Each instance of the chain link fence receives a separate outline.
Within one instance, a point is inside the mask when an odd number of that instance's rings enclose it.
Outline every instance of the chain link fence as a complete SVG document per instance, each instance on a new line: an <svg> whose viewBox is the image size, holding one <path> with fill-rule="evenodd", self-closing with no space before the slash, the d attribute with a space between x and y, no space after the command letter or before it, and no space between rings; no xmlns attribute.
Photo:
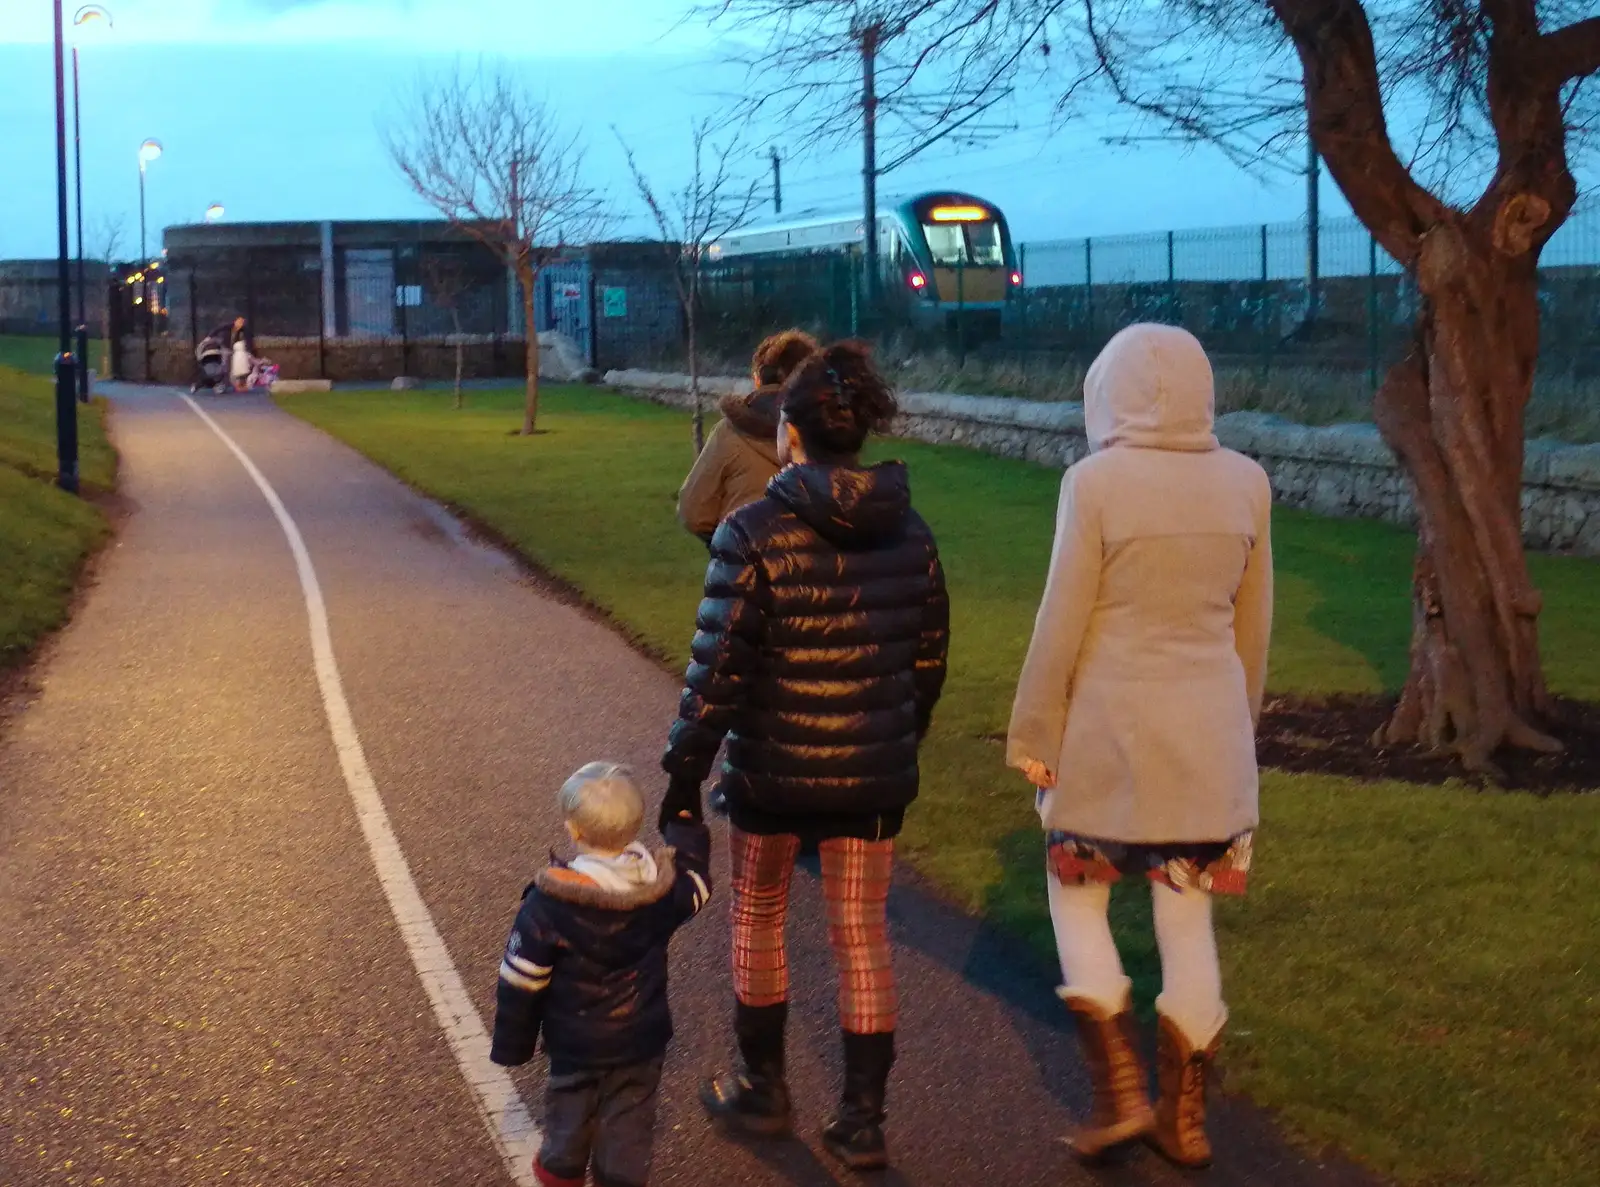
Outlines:
<svg viewBox="0 0 1600 1187"><path fill-rule="evenodd" d="M1323 220L1318 231L1316 284L1308 283L1310 241L1304 222L1021 243L1018 253L1023 282L996 334L977 332L977 319L949 318L936 334L911 324L908 295L889 292L874 310L865 305L859 257L836 255L742 259L709 270L701 324L709 353L737 362L768 331L794 324L832 338L854 333L878 339L906 385L1051 398L1075 398L1079 371L1116 331L1138 320L1183 325L1202 339L1241 402L1258 406L1270 387L1296 386L1299 394L1280 411L1314 420L1360 414L1384 372L1409 342L1420 299L1413 281L1354 218ZM1590 383L1600 383L1600 204L1589 204L1567 221L1543 253L1540 295L1543 318L1541 381L1586 400Z"/></svg>

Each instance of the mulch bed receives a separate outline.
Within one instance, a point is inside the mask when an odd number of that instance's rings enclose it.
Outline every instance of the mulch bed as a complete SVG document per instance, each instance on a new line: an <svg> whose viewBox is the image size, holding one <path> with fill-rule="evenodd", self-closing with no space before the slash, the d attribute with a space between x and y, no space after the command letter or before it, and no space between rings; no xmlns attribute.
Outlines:
<svg viewBox="0 0 1600 1187"><path fill-rule="evenodd" d="M1258 756L1262 766L1293 772L1328 774L1370 780L1388 780L1437 785L1454 779L1539 795L1600 790L1600 705L1570 701L1558 702L1555 733L1567 746L1565 753L1552 755L1505 751L1495 757L1502 777L1492 781L1465 775L1457 761L1418 747L1377 747L1373 736L1387 723L1394 701L1380 698L1338 698L1322 702L1277 697L1266 704L1258 736Z"/></svg>

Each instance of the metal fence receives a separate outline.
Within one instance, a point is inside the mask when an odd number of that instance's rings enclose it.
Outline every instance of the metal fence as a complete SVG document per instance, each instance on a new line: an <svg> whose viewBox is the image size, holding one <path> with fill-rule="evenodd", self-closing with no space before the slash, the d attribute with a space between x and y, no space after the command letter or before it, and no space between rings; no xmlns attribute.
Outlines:
<svg viewBox="0 0 1600 1187"><path fill-rule="evenodd" d="M908 295L889 292L876 310L865 307L858 258L834 256L740 260L710 271L704 324L713 348L733 352L780 325L799 325L830 336L853 333L910 342L917 348L985 358L1086 361L1120 328L1135 321L1159 321L1189 327L1223 362L1254 368L1312 367L1362 373L1371 386L1409 339L1419 300L1413 281L1355 219L1323 220L1317 234L1318 282L1308 283L1310 243L1305 222L1032 242L1018 246L1023 283L997 337L974 333L959 315L933 338L910 325ZM1543 369L1579 377L1600 374L1600 205L1590 205L1571 218L1550 242L1542 258Z"/></svg>

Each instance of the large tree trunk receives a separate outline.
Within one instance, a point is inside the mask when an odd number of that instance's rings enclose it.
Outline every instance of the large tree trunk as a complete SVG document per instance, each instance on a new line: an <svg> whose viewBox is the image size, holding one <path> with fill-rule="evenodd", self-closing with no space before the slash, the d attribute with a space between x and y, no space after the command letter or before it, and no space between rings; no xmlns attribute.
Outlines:
<svg viewBox="0 0 1600 1187"><path fill-rule="evenodd" d="M525 350L525 406L521 435L532 435L536 429L539 399L539 344L535 321L534 285L537 279L537 270L527 263L520 263L517 270L523 305Z"/></svg>
<svg viewBox="0 0 1600 1187"><path fill-rule="evenodd" d="M1380 740L1395 744L1415 742L1455 752L1470 770L1490 771L1493 754L1504 745L1556 751L1561 745L1543 731L1551 708L1542 673L1536 632L1541 599L1530 578L1521 533L1523 414L1531 393L1538 350L1537 253L1498 251L1493 235L1461 219L1438 224L1425 236L1416 274L1423 301L1417 340L1409 355L1392 369L1377 395L1375 419L1412 481L1419 523L1410 673L1396 712Z"/></svg>

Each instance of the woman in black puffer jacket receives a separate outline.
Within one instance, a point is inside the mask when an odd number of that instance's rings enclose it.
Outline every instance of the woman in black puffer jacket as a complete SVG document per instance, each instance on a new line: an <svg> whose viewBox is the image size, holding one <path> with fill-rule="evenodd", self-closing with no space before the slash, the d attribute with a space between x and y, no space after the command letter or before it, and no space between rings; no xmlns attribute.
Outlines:
<svg viewBox="0 0 1600 1187"><path fill-rule="evenodd" d="M793 863L803 842L820 848L832 944L838 965L846 1080L839 1115L823 1132L826 1148L853 1168L881 1167L888 1161L881 1126L898 1009L887 934L886 907L896 834L918 789L917 753L944 683L948 637L948 603L935 541L911 505L905 466L895 461L863 468L858 455L869 432L886 428L896 411L893 395L861 344L846 341L812 356L783 385L778 439L781 469L762 498L736 511L716 530L685 689L663 764L671 778L663 819L699 805L699 789L725 736L728 750L720 781L730 818L735 1029L743 1067L704 1085L702 1099L710 1113L754 1134L786 1134L792 1118L783 1065L788 982L783 930Z"/></svg>

